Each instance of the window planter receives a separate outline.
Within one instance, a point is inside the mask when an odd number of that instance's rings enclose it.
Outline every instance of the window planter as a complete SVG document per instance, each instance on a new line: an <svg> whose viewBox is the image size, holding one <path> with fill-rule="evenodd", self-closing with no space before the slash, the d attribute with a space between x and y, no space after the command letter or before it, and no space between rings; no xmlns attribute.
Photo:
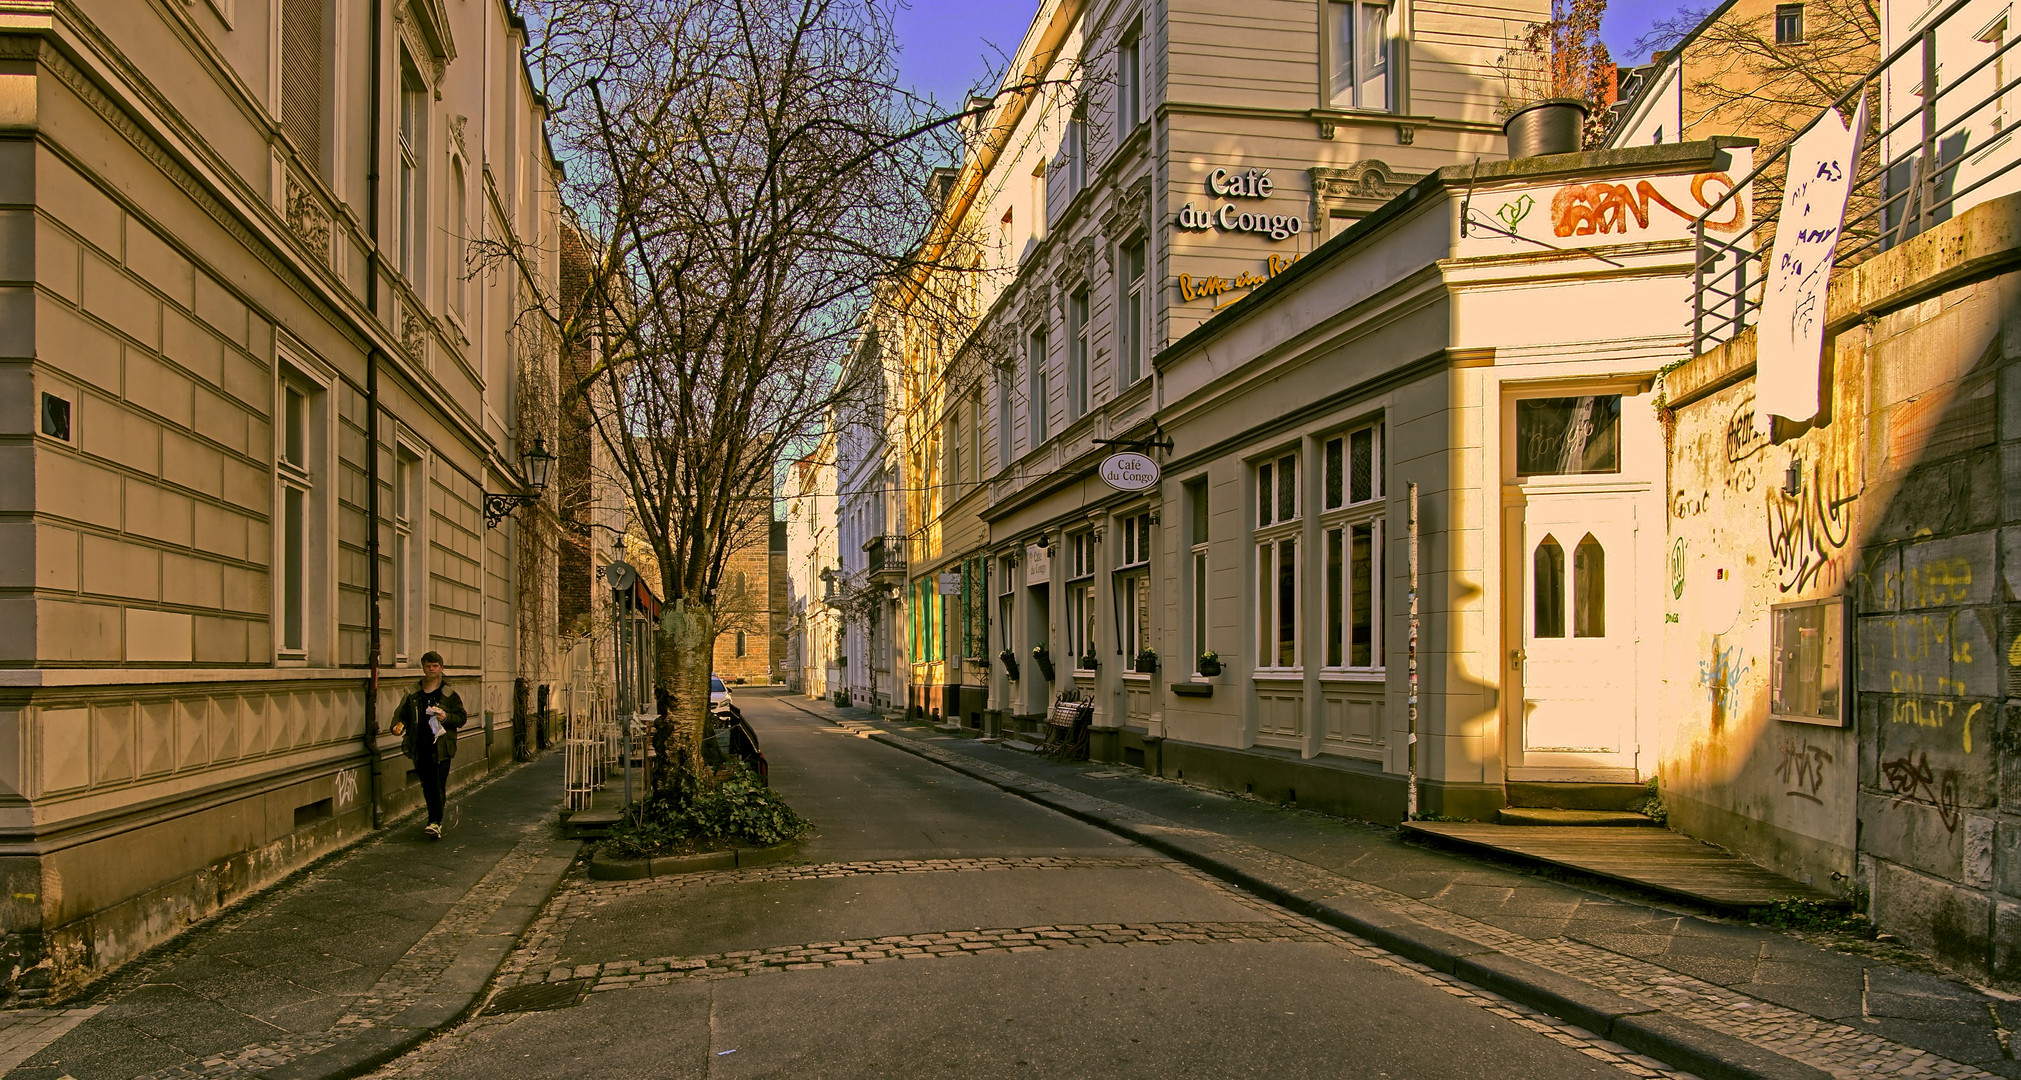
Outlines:
<svg viewBox="0 0 2021 1080"><path fill-rule="evenodd" d="M1052 660L1048 651L1042 647L1035 647L1033 651L1033 659L1036 667L1046 681L1051 682L1055 680L1055 670Z"/></svg>
<svg viewBox="0 0 2021 1080"><path fill-rule="evenodd" d="M1144 674L1154 673L1158 667L1158 658L1155 651L1145 650L1137 655L1134 662L1134 669L1137 673Z"/></svg>
<svg viewBox="0 0 2021 1080"><path fill-rule="evenodd" d="M1222 671L1222 665L1216 654L1204 654L1198 659L1196 670L1198 674L1209 677L1218 676Z"/></svg>
<svg viewBox="0 0 2021 1080"><path fill-rule="evenodd" d="M1021 675L1015 654L1009 649L1000 651L999 658L1003 665L1010 680L1017 681Z"/></svg>

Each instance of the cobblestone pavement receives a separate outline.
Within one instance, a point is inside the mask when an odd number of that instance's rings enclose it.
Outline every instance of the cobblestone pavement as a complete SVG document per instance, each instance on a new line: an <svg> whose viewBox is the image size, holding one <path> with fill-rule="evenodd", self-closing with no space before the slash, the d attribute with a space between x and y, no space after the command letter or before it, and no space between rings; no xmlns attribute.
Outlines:
<svg viewBox="0 0 2021 1080"><path fill-rule="evenodd" d="M430 844L414 842L415 821L405 821L226 913L92 988L90 1008L0 1012L0 1054L19 1046L10 1077L99 1079L259 1075L315 1057L307 1072L341 1071L346 1060L364 1064L450 1020L467 1007L574 854L575 844L558 844L546 794L558 788L558 756L456 793L448 839ZM527 909L516 922L507 906Z"/></svg>
<svg viewBox="0 0 2021 1080"><path fill-rule="evenodd" d="M1850 1080L1875 1077L1990 1078L1998 1075L1934 1052L1757 998L1628 954L1561 937L1532 938L1398 892L1328 872L1312 864L1218 832L1192 827L1036 777L1031 773L928 744L939 739L906 739L912 752L985 776L1016 790L1041 793L1065 804L1079 804L1169 840L1211 846L1217 858L1269 882L1306 895L1350 897L1402 914L1430 926L1706 1026ZM1998 1010L1990 1018L2010 1054L2012 1048ZM874 730L858 720L847 725L852 732ZM906 737L876 728L883 739L898 740Z"/></svg>
<svg viewBox="0 0 2021 1080"><path fill-rule="evenodd" d="M489 1000L512 988L541 983L578 983L588 995L661 986L680 980L738 978L901 961L930 963L1058 950L1211 946L1218 943L1320 942L1433 986L1455 998L1642 1080L1694 1080L1687 1074L1558 1019L1390 953L1315 920L1297 916L1177 862L1155 855L1138 858L993 858L887 861L764 867L617 883L596 882L573 872L495 979ZM991 928L815 942L757 950L556 966L557 952L575 919L615 897L736 883L886 874L972 873L1016 869L1088 869L1118 866L1160 866L1253 912L1254 921L1118 923ZM379 1080L399 1080L426 1075L447 1060L464 1053L469 1043L522 1020L522 1012L485 1012L372 1075Z"/></svg>

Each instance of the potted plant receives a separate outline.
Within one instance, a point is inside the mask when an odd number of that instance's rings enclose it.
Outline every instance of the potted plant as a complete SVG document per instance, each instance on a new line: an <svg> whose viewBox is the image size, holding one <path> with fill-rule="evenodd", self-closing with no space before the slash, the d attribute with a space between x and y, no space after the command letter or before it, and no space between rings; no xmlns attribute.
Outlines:
<svg viewBox="0 0 2021 1080"><path fill-rule="evenodd" d="M1099 669L1099 659L1092 651L1080 657L1076 662L1077 670L1095 671Z"/></svg>
<svg viewBox="0 0 2021 1080"><path fill-rule="evenodd" d="M1146 674L1156 672L1158 664L1158 657L1156 651L1147 648L1140 651L1135 658L1134 669L1137 673Z"/></svg>
<svg viewBox="0 0 2021 1080"><path fill-rule="evenodd" d="M1032 654L1035 664L1045 679L1049 682L1053 681L1055 677L1054 666L1047 647L1042 644L1032 646Z"/></svg>
<svg viewBox="0 0 2021 1080"><path fill-rule="evenodd" d="M1005 648L999 653L999 658L1005 669L1010 680L1015 681L1019 679L1019 666L1014 652L1010 648Z"/></svg>
<svg viewBox="0 0 2021 1080"><path fill-rule="evenodd" d="M1211 649L1202 652L1199 657L1196 668L1197 672L1201 675L1211 677L1220 675L1222 668L1218 653Z"/></svg>

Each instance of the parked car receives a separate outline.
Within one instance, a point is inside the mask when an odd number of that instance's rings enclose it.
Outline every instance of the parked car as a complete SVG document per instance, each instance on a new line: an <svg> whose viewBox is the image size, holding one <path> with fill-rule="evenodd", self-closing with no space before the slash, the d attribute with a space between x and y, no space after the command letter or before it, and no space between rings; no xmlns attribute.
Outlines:
<svg viewBox="0 0 2021 1080"><path fill-rule="evenodd" d="M721 678L712 675L710 681L710 707L712 711L721 711L732 706L732 695L731 691Z"/></svg>

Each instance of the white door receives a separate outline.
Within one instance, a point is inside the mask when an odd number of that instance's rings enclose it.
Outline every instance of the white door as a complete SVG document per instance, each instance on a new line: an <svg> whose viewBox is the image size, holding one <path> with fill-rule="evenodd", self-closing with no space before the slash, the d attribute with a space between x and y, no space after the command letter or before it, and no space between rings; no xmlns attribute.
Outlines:
<svg viewBox="0 0 2021 1080"><path fill-rule="evenodd" d="M1523 504L1509 508L1509 572L1511 608L1508 640L1517 644L1510 654L1511 720L1508 726L1508 779L1522 781L1637 782L1634 599L1635 505L1627 495L1532 492Z"/></svg>

